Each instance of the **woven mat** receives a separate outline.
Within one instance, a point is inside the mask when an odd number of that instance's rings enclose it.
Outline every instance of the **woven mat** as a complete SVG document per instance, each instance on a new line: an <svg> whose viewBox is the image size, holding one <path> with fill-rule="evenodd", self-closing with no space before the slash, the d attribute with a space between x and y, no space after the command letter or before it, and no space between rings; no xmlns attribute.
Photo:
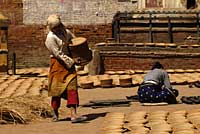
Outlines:
<svg viewBox="0 0 200 134"><path fill-rule="evenodd" d="M164 102L160 102L162 103L141 103L141 105L146 106L159 106L168 105L168 103Z"/></svg>

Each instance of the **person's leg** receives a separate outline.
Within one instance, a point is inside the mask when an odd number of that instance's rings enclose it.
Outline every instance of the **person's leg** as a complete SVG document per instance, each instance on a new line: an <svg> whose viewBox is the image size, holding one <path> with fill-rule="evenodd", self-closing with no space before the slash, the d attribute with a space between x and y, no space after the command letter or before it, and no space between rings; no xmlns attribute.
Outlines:
<svg viewBox="0 0 200 134"><path fill-rule="evenodd" d="M82 116L78 114L77 109L78 105L78 101L71 101L75 99L69 99L70 97L68 97L67 106L70 110L71 122L74 123L78 123L86 120L88 118L86 116ZM69 96L69 94L67 95Z"/></svg>
<svg viewBox="0 0 200 134"><path fill-rule="evenodd" d="M87 117L85 116L81 116L77 114L77 106L75 105L68 105L69 109L70 107L71 117L71 122L74 123L79 123L87 120Z"/></svg>
<svg viewBox="0 0 200 134"><path fill-rule="evenodd" d="M61 98L59 97L52 97L51 101L51 105L53 109L53 116L52 121L58 121L59 115L58 110L60 106L61 102Z"/></svg>
<svg viewBox="0 0 200 134"><path fill-rule="evenodd" d="M70 108L71 114L71 121L72 123L76 123L81 122L86 120L88 118L85 116L81 116L77 114L77 108L79 105L79 98L78 91L77 82L77 78L74 78L69 84L67 88L67 107Z"/></svg>
<svg viewBox="0 0 200 134"><path fill-rule="evenodd" d="M68 94L67 107L70 108L71 120L72 123L77 123L87 120L87 117L85 116L80 116L77 112L77 108L79 104L78 94L77 90L69 90L67 96Z"/></svg>
<svg viewBox="0 0 200 134"><path fill-rule="evenodd" d="M163 102L167 102L169 104L177 104L176 96L174 94L171 90L164 88L161 92L161 94L160 94L163 100Z"/></svg>
<svg viewBox="0 0 200 134"><path fill-rule="evenodd" d="M145 85L141 87L138 89L138 92L139 102L144 103L156 103L160 102L159 96L158 95L158 91L154 90L157 89L159 88L157 88L153 85Z"/></svg>
<svg viewBox="0 0 200 134"><path fill-rule="evenodd" d="M72 80L69 84L67 88L68 88L67 91L67 107L70 108L71 116L71 118L76 118L78 117L77 112L77 108L79 104L79 98L77 86L77 80L76 78Z"/></svg>
<svg viewBox="0 0 200 134"><path fill-rule="evenodd" d="M76 105L67 106L70 108L70 114L72 115L70 115L72 119L79 117L79 115L77 113L77 109Z"/></svg>

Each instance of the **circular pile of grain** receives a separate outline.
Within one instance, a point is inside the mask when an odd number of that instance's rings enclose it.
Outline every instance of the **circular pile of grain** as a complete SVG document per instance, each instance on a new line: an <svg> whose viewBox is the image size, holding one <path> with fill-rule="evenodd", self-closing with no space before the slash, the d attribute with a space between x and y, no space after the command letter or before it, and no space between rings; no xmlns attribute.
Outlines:
<svg viewBox="0 0 200 134"><path fill-rule="evenodd" d="M135 74L135 71L133 70L129 70L129 74L132 75L130 74Z"/></svg>
<svg viewBox="0 0 200 134"><path fill-rule="evenodd" d="M182 69L174 69L175 73L183 73L186 72Z"/></svg>
<svg viewBox="0 0 200 134"><path fill-rule="evenodd" d="M145 119L147 115L147 112L145 111L137 111L139 112L134 112L126 115L126 120L128 121L140 119Z"/></svg>
<svg viewBox="0 0 200 134"><path fill-rule="evenodd" d="M200 46L200 45L196 44L190 46L193 48L199 48Z"/></svg>
<svg viewBox="0 0 200 134"><path fill-rule="evenodd" d="M84 80L86 81L82 81L80 84L80 87L84 89L92 89L94 86L93 87L94 83L95 82L88 80Z"/></svg>
<svg viewBox="0 0 200 134"><path fill-rule="evenodd" d="M158 47L166 47L166 43L155 43L155 46Z"/></svg>
<svg viewBox="0 0 200 134"><path fill-rule="evenodd" d="M114 79L113 80L113 86L119 86L120 85L119 80L120 75L110 75L110 78Z"/></svg>
<svg viewBox="0 0 200 134"><path fill-rule="evenodd" d="M133 74L135 75L131 75L132 79L132 81L133 85L137 85L141 83L142 83L143 79L143 76L140 74Z"/></svg>
<svg viewBox="0 0 200 134"><path fill-rule="evenodd" d="M78 85L79 87L81 82L82 83L84 81L88 80L89 76L79 76L77 82L78 80Z"/></svg>
<svg viewBox="0 0 200 134"><path fill-rule="evenodd" d="M182 130L180 131L176 131L171 134L197 134L193 131L195 130Z"/></svg>
<svg viewBox="0 0 200 134"><path fill-rule="evenodd" d="M115 75L117 73L114 71L105 71L105 74L111 75Z"/></svg>
<svg viewBox="0 0 200 134"><path fill-rule="evenodd" d="M147 134L172 134L168 132L159 132L155 131L151 131Z"/></svg>
<svg viewBox="0 0 200 134"><path fill-rule="evenodd" d="M77 75L81 76L85 76L88 75L88 71L82 70L78 71L77 70Z"/></svg>
<svg viewBox="0 0 200 134"><path fill-rule="evenodd" d="M177 123L173 125L173 131L175 132L185 130L193 130L194 129L194 125L188 122L184 122L186 123Z"/></svg>
<svg viewBox="0 0 200 134"><path fill-rule="evenodd" d="M93 86L95 87L99 87L100 86L100 82L99 75L88 75L88 79L93 82Z"/></svg>
<svg viewBox="0 0 200 134"><path fill-rule="evenodd" d="M152 47L156 46L155 45L155 43L145 43L145 46Z"/></svg>
<svg viewBox="0 0 200 134"><path fill-rule="evenodd" d="M125 114L120 112L111 112L113 113L108 113L105 117L105 119L103 123L102 132L104 134L121 134L123 130L123 129Z"/></svg>
<svg viewBox="0 0 200 134"><path fill-rule="evenodd" d="M121 75L123 75L127 73L124 71L116 71L116 74Z"/></svg>
<svg viewBox="0 0 200 134"><path fill-rule="evenodd" d="M188 121L192 123L196 128L200 130L200 111L198 110L194 111L192 111L188 112L187 117Z"/></svg>
<svg viewBox="0 0 200 134"><path fill-rule="evenodd" d="M145 45L145 43L134 43L134 46L139 47L144 47Z"/></svg>
<svg viewBox="0 0 200 134"><path fill-rule="evenodd" d="M171 43L167 43L166 45L168 46L166 47L175 48L177 47L177 44Z"/></svg>
<svg viewBox="0 0 200 134"><path fill-rule="evenodd" d="M94 83L91 79L90 76L83 76L78 78L78 83L81 88L86 89L90 89L94 87Z"/></svg>
<svg viewBox="0 0 200 134"><path fill-rule="evenodd" d="M175 70L173 69L167 69L165 70L169 73L175 73Z"/></svg>
<svg viewBox="0 0 200 134"><path fill-rule="evenodd" d="M135 71L135 74L144 74L144 70L140 70L138 69L133 71Z"/></svg>
<svg viewBox="0 0 200 134"><path fill-rule="evenodd" d="M175 112L171 112L168 116L168 120L167 118L168 123L172 124L173 127L175 124L182 123L187 123L188 121L186 118L186 111L184 110L180 111L182 110Z"/></svg>
<svg viewBox="0 0 200 134"><path fill-rule="evenodd" d="M174 79L173 77L174 81L175 79L176 84L186 84L187 83L187 79L182 76L184 75L180 74L173 74Z"/></svg>
<svg viewBox="0 0 200 134"><path fill-rule="evenodd" d="M150 129L150 133L168 133L172 131L171 125L168 124L166 120L167 117L169 113L168 111L164 111L158 110L159 111L154 111L149 113L148 117L148 121L150 121L145 125L148 127L150 127L151 131Z"/></svg>
<svg viewBox="0 0 200 134"><path fill-rule="evenodd" d="M156 133L164 132L168 132L168 133L172 132L172 128L171 125L170 125L166 123L161 123L163 124L156 124L152 126L151 127L151 132L158 132Z"/></svg>
<svg viewBox="0 0 200 134"><path fill-rule="evenodd" d="M126 128L130 131L135 134L135 133L137 134L141 133L141 134L145 133L144 134L148 132L149 130L150 129L144 126L146 125L143 125L149 121L146 118L147 113L144 111L140 111L138 112L131 113L126 115L126 122L129 122L126 124Z"/></svg>
<svg viewBox="0 0 200 134"><path fill-rule="evenodd" d="M200 71L200 69L194 69L196 70L194 71L199 73Z"/></svg>
<svg viewBox="0 0 200 134"><path fill-rule="evenodd" d="M187 73L194 73L195 71L195 69L185 69L184 72Z"/></svg>
<svg viewBox="0 0 200 134"><path fill-rule="evenodd" d="M153 115L148 117L149 122L163 121L167 120L166 119L166 116L158 115Z"/></svg>
<svg viewBox="0 0 200 134"><path fill-rule="evenodd" d="M186 45L179 45L179 48L188 48L190 46Z"/></svg>

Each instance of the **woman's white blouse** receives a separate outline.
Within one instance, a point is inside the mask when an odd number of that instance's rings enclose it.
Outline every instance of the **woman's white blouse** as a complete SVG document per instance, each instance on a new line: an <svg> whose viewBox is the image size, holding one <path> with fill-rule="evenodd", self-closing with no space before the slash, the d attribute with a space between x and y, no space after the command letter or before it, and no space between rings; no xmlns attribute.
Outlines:
<svg viewBox="0 0 200 134"><path fill-rule="evenodd" d="M67 31L67 37L65 38L65 42L62 40L56 35L51 31L49 31L49 32L46 39L45 44L50 53L50 57L54 57L59 59L63 61L66 64L67 68L71 68L74 63L74 60L68 56L69 53L66 45L70 43L71 43L71 39L75 37L69 30L65 30Z"/></svg>

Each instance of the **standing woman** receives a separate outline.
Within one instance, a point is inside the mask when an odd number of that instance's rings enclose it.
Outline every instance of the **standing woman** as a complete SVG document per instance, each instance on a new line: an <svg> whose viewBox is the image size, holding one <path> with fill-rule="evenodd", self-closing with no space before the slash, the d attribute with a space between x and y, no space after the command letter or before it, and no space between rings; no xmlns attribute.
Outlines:
<svg viewBox="0 0 200 134"><path fill-rule="evenodd" d="M52 96L51 101L51 105L53 109L54 114L53 119L53 121L58 121L59 114L58 111L59 108L61 103L61 98L63 98L67 100L67 107L70 108L71 116L71 122L74 123L85 121L88 118L85 116L79 116L77 113L77 107L79 106L79 102L77 81L77 74L75 69L75 65L76 63L80 63L80 58L73 59L70 51L69 46L72 42L71 40L75 37L67 28L66 30L64 25L63 25L59 16L53 14L48 17L47 22L47 27L49 31L46 39L45 44L50 53L50 59L51 57L48 84L48 96Z"/></svg>
<svg viewBox="0 0 200 134"><path fill-rule="evenodd" d="M177 103L176 97L178 96L178 90L172 88L172 87L170 84L169 76L168 75L164 68L160 62L155 62L152 67L151 71L146 74L142 83L139 87L138 92L139 101L142 103L153 103L166 102L170 104L174 104Z"/></svg>

